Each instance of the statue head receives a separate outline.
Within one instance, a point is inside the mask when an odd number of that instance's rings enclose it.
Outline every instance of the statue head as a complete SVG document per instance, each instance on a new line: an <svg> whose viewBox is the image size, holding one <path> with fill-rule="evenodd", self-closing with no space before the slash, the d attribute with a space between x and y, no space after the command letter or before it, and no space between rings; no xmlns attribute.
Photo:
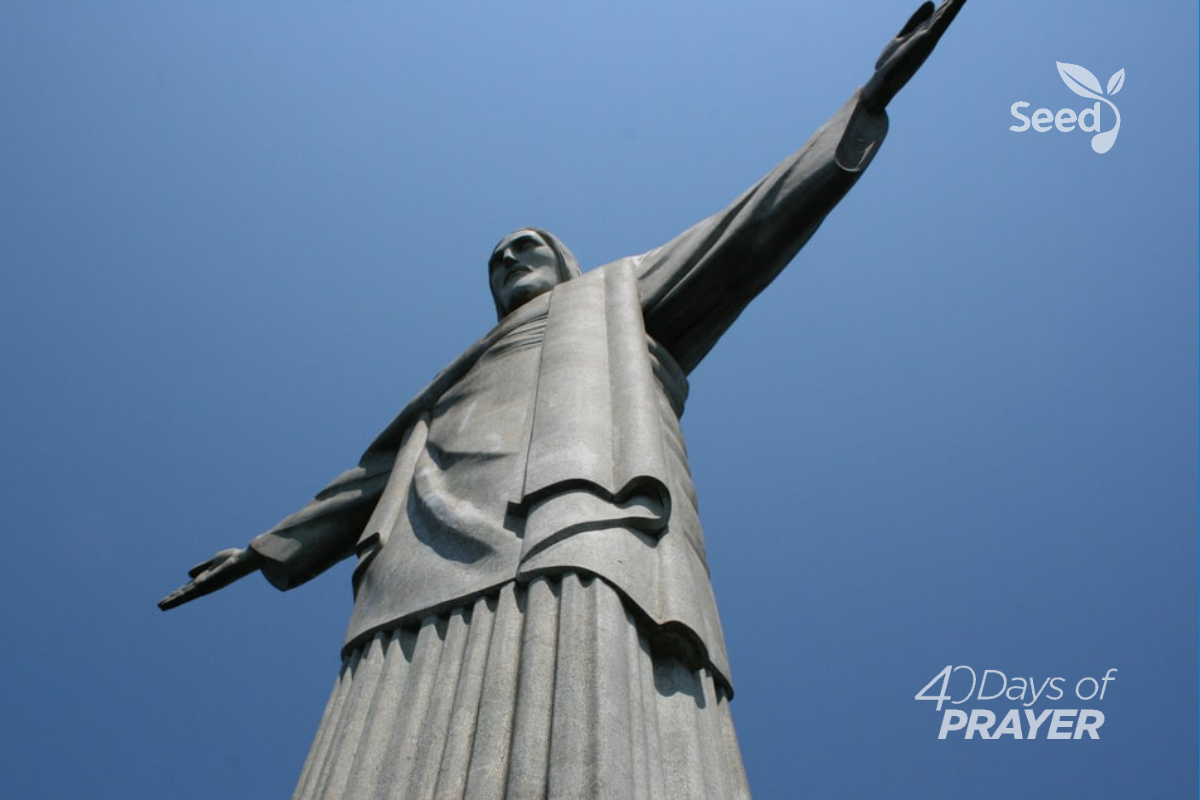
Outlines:
<svg viewBox="0 0 1200 800"><path fill-rule="evenodd" d="M578 262L568 248L555 235L537 228L522 228L503 237L494 249L488 263L490 285L498 317L502 318L533 298L550 291L557 285L580 275Z"/></svg>

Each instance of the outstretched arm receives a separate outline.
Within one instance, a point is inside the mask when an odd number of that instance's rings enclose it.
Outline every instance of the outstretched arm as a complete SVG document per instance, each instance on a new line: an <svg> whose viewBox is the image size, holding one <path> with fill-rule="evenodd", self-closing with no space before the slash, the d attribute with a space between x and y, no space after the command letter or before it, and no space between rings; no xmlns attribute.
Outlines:
<svg viewBox="0 0 1200 800"><path fill-rule="evenodd" d="M922 6L884 50L870 79L807 143L722 211L702 221L663 246L636 258L647 332L670 351L687 372L694 368L746 306L783 270L870 163L886 134L888 123L884 108L921 66L965 0L948 0L935 10L931 2Z"/></svg>
<svg viewBox="0 0 1200 800"><path fill-rule="evenodd" d="M269 582L280 590L287 590L303 583L342 560L354 554L355 545L387 482L396 453L384 451L364 458L359 467L345 472L319 493L314 501L257 537L244 549L233 548L221 551L189 571L190 581L159 602L159 607L165 611L222 588L255 571L261 571Z"/></svg>

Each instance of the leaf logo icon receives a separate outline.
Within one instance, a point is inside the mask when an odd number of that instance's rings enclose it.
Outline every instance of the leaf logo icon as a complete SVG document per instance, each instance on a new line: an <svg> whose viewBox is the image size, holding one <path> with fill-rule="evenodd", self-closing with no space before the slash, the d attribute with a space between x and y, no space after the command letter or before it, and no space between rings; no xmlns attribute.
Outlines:
<svg viewBox="0 0 1200 800"><path fill-rule="evenodd" d="M1082 66L1060 62L1056 62L1060 76L1069 89L1079 96L1103 102L1113 110L1117 121L1111 130L1096 134L1092 139L1091 147L1098 155L1107 152L1115 142L1120 126L1120 113L1116 106L1104 96L1106 92L1109 96L1116 94L1123 86L1125 75L1123 68L1110 78L1107 87L1107 92L1102 90L1100 82L1091 72Z"/></svg>
<svg viewBox="0 0 1200 800"><path fill-rule="evenodd" d="M1107 93L1109 96L1114 95L1120 90L1123 85L1125 74L1123 67L1122 69L1113 75L1108 82Z"/></svg>
<svg viewBox="0 0 1200 800"><path fill-rule="evenodd" d="M1066 85L1075 93L1081 96L1092 99L1101 99L1103 91L1097 78L1088 70L1081 66L1056 62L1060 76Z"/></svg>

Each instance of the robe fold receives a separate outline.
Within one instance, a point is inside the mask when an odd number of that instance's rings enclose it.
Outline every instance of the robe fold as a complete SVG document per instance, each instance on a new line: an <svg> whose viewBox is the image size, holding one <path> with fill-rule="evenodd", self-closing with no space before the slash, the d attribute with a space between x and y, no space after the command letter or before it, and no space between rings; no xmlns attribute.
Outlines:
<svg viewBox="0 0 1200 800"><path fill-rule="evenodd" d="M357 467L340 475L308 505L250 543L266 561L263 572L281 590L299 585L343 558L357 554L354 609L343 648L348 670L384 639L496 602L508 590L548 578L555 587L567 576L612 588L638 632L635 647L709 678L722 707L732 693L732 680L705 559L704 538L679 421L687 396L687 376L752 299L778 275L867 166L886 132L886 117L863 109L856 95L798 151L727 207L654 251L601 266L517 308L434 379L368 447Z"/></svg>

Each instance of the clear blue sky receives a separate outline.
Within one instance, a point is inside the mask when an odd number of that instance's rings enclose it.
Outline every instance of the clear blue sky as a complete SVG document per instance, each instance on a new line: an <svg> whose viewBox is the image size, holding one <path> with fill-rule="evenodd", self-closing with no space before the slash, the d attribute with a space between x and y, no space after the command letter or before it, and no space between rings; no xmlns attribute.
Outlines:
<svg viewBox="0 0 1200 800"><path fill-rule="evenodd" d="M2 794L23 798L272 798L289 796L338 668L338 648L350 607L349 564L285 595L256 577L166 615L153 605L217 548L245 544L346 468L411 395L494 322L484 265L493 242L514 227L538 224L564 238L587 267L652 248L723 205L800 144L868 77L879 50L916 3L715 3L702 1L569 10L557 3L3 3L0 7L0 414L6 702L0 718ZM1195 3L970 2L932 59L891 108L891 135L868 173L785 274L759 298L694 375L685 423L738 695L733 708L752 787L760 798L1173 798L1197 791L1198 21ZM913 696L947 664L1064 683L1068 697L1036 708L1098 707L1107 716L1097 741L937 740L941 714ZM1123 68L1120 135L1110 153L1092 153L1086 132L1010 132L1012 103L1079 110L1091 104L1065 87L1054 62L1083 65L1103 83ZM1118 668L1102 702L1072 701L1075 682ZM972 701L954 708L1006 710L1017 703ZM961 670L950 687L957 700L970 683Z"/></svg>

